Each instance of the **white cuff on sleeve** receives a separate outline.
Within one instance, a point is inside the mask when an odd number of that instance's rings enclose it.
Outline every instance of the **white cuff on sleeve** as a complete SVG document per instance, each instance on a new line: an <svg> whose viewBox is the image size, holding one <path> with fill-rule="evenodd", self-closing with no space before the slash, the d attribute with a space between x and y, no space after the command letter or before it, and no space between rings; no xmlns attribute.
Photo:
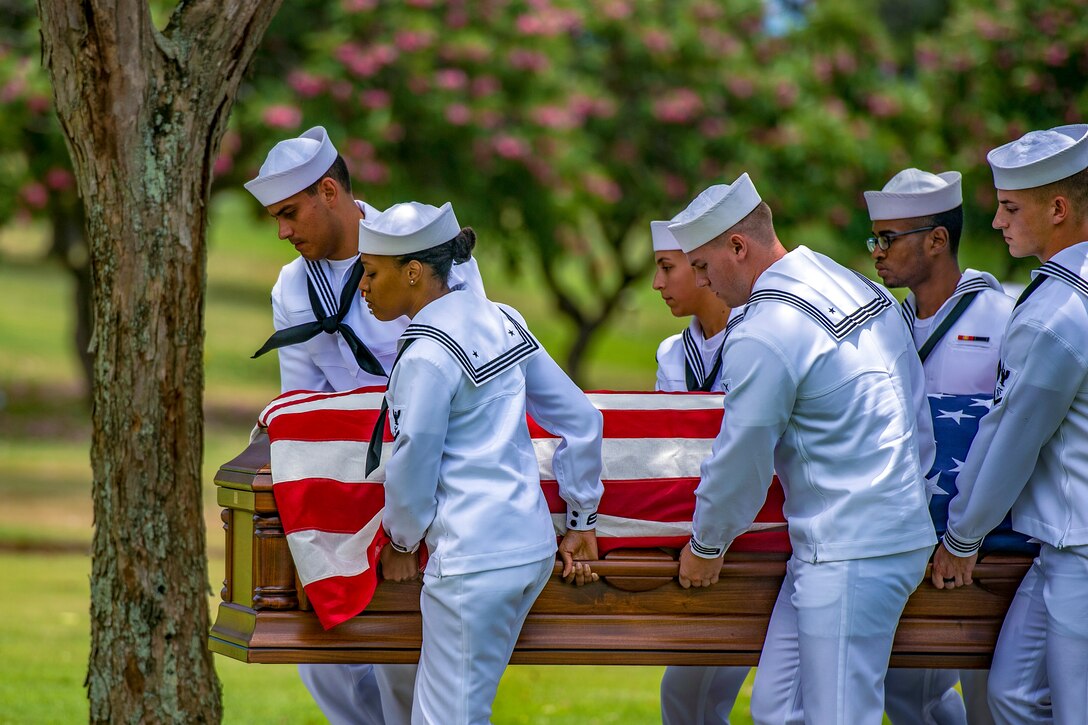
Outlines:
<svg viewBox="0 0 1088 725"><path fill-rule="evenodd" d="M578 509L568 506L566 520L567 530L587 531L592 530L596 527L597 521L597 510Z"/></svg>
<svg viewBox="0 0 1088 725"><path fill-rule="evenodd" d="M386 535L389 536L389 544L394 550L400 553L415 553L419 548L421 542L417 541L414 545L407 547L401 545L394 541L386 530Z"/></svg>
<svg viewBox="0 0 1088 725"><path fill-rule="evenodd" d="M709 559L714 559L723 556L726 547L718 547L708 546L699 542L693 534L690 540L690 547L693 554L700 558Z"/></svg>
<svg viewBox="0 0 1088 725"><path fill-rule="evenodd" d="M947 550L955 556L962 558L968 557L977 553L982 545L983 539L972 540L963 538L955 535L949 527L941 540Z"/></svg>

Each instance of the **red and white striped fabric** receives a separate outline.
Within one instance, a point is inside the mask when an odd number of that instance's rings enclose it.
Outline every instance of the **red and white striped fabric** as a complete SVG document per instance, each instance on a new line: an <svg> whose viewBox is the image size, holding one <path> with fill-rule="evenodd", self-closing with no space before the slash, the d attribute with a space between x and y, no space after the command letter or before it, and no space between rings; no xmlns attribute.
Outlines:
<svg viewBox="0 0 1088 725"><path fill-rule="evenodd" d="M379 387L336 393L291 392L276 399L261 413L260 424L268 428L271 444L271 463L274 495L299 577L323 626L329 628L363 611L377 586L376 560L386 540L382 527L384 463L393 446L384 445L382 465L367 478L364 474L367 446L385 391ZM722 422L721 394L591 392L588 397L604 414L603 474L605 490L598 512L597 531L600 554L622 547L682 547L689 537L700 464L707 457ZM789 545L782 518L782 493L776 481L751 531L735 541L730 550L786 551ZM565 510L550 464L558 439L529 421L540 469L541 483L558 531L562 530ZM392 440L387 427L384 440Z"/></svg>

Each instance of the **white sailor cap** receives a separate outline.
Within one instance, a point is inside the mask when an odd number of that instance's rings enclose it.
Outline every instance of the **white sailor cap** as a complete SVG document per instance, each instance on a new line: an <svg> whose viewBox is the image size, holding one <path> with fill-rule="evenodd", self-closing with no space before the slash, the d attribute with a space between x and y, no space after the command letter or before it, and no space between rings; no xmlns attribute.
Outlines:
<svg viewBox="0 0 1088 725"><path fill-rule="evenodd" d="M995 188L1003 190L1017 190L1039 187L1068 177L1088 168L1088 124L1073 124L1046 130L1029 132L1017 140L991 150L986 156L993 172Z"/></svg>
<svg viewBox="0 0 1088 725"><path fill-rule="evenodd" d="M905 219L927 216L951 210L962 205L961 173L954 171L935 174L913 168L898 172L880 191L864 191L871 221Z"/></svg>
<svg viewBox="0 0 1088 725"><path fill-rule="evenodd" d="M329 139L325 127L315 126L298 137L281 141L270 150L256 178L243 185L263 206L269 206L285 199L311 186L327 172L337 158L337 151Z"/></svg>
<svg viewBox="0 0 1088 725"><path fill-rule="evenodd" d="M714 185L701 192L666 228L674 235L684 253L688 253L714 239L738 223L759 205L761 199L747 173L743 173L732 185L722 184Z"/></svg>
<svg viewBox="0 0 1088 725"><path fill-rule="evenodd" d="M651 239L654 252L667 251L681 251L680 245L673 234L669 231L668 227L671 221L650 221Z"/></svg>
<svg viewBox="0 0 1088 725"><path fill-rule="evenodd" d="M455 216L451 203L446 202L441 208L413 201L395 204L373 218L362 219L359 223L359 249L360 253L384 256L398 256L431 248L452 240L460 233L461 229Z"/></svg>

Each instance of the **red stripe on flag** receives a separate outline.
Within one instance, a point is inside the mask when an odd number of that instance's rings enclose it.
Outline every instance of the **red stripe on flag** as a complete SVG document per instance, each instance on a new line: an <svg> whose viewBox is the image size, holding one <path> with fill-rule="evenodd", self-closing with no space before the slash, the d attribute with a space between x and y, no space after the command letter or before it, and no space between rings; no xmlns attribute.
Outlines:
<svg viewBox="0 0 1088 725"><path fill-rule="evenodd" d="M611 410L606 408L602 410L604 421L604 437L625 439L636 438L654 439L669 438L703 439L716 437L721 425L723 414L723 409L703 410ZM552 438L556 437L529 419L530 434L535 438Z"/></svg>
<svg viewBox="0 0 1088 725"><path fill-rule="evenodd" d="M321 441L330 441L334 440L368 442L377 419L379 411L375 409L359 409L341 410L332 409L307 411L294 413L284 412L272 421L276 440ZM393 441L387 423L385 428L384 441Z"/></svg>
<svg viewBox="0 0 1088 725"><path fill-rule="evenodd" d="M691 522L694 505L694 491L699 479L689 478L642 480L626 481L604 480L604 493L597 513L633 519L666 522ZM557 482L550 480L541 483L551 513L566 513L566 504L559 495Z"/></svg>
<svg viewBox="0 0 1088 725"><path fill-rule="evenodd" d="M285 533L315 529L328 532L353 534L364 527L384 506L384 487L379 483L347 483L321 478L308 478L303 480L277 483L272 487L277 507L281 514L281 522Z"/></svg>

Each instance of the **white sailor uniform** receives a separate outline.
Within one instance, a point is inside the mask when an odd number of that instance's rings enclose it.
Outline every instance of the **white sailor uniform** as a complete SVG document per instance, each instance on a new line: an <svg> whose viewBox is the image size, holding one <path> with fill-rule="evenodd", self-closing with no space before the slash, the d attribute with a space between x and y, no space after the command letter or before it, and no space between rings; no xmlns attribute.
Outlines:
<svg viewBox="0 0 1088 725"><path fill-rule="evenodd" d="M410 716L415 667L411 665L382 665L377 674L371 664L300 664L298 668L302 681L331 725L397 725L407 723ZM281 390L345 391L368 385L386 385L387 377L370 374L362 370L344 337L338 333L321 333L306 342L279 348ZM316 320L308 290L307 278L311 279L325 314L334 315L344 290L344 283L357 259L310 261L300 257L283 267L272 291L273 323L277 331ZM388 322L377 321L363 303L357 290L349 291L352 302L344 321L371 351L388 374L395 358L397 340L408 324L407 317ZM483 295L483 284L474 258L451 268L450 287L463 286ZM381 213L363 201L355 201L369 218Z"/></svg>
<svg viewBox="0 0 1088 725"><path fill-rule="evenodd" d="M1013 311L1003 345L993 408L983 419L958 480L959 494L950 502L945 546L960 557L976 552L984 537L1012 507L1013 528L1042 542L1041 551L1018 590L1000 633L990 674L989 699L997 723L1050 721L1042 692L1049 685L1055 723L1083 723L1088 707L1088 280L1088 242L1082 242L1057 253L1033 273L1035 277Z"/></svg>
<svg viewBox="0 0 1088 725"><path fill-rule="evenodd" d="M602 416L538 344L517 312L466 291L454 291L428 304L414 318L401 338L401 352L392 372L386 397L395 441L386 466L386 505L383 522L395 547L411 551L425 540L429 554L421 596L423 636L412 716L413 723L488 723L495 692L529 609L552 573L557 536L539 482L537 457L526 423L526 413L561 439L550 461L567 505L567 529L593 529L603 487L600 483Z"/></svg>
<svg viewBox="0 0 1088 725"><path fill-rule="evenodd" d="M662 725L709 725L728 724L730 714L750 667L670 666L665 669L660 688ZM743 317L743 307L732 310L726 327L709 338L704 338L702 329L695 317L683 333L668 337L659 345L656 356L657 364L656 390L665 392L720 391L722 346L728 333Z"/></svg>
<svg viewBox="0 0 1088 725"><path fill-rule="evenodd" d="M369 385L386 385L386 377L367 373L361 368L343 335L321 333L306 342L279 348L282 391L296 390L341 391ZM311 261L300 257L283 267L272 291L273 323L277 331L316 320L306 281L311 280L326 315L335 315L344 283L357 259ZM408 323L407 318L385 323L374 318L356 290L344 321L375 356L387 375L396 354L396 342ZM464 263L452 266L449 282L451 288L464 285L478 294L485 294L475 258ZM364 202L356 201L368 218L381 213Z"/></svg>
<svg viewBox="0 0 1088 725"><path fill-rule="evenodd" d="M883 711L883 682L895 630L905 601L921 580L935 537L928 510L924 477L933 460L932 424L925 396L922 368L908 330L891 296L868 280L801 246L770 266L756 281L741 323L729 334L723 356L724 419L711 456L703 463L693 526L692 551L698 556L717 557L751 522L761 506L776 471L786 493L785 509L793 551L768 632L753 689L752 714L756 722L783 722L803 704L808 723L880 723Z"/></svg>
<svg viewBox="0 0 1088 725"><path fill-rule="evenodd" d="M964 310L934 344L923 363L927 392L960 395L992 390L995 381L1001 341L1014 301L1002 291L1001 285L991 274L967 268L951 296L930 319L918 319L915 297L911 292L902 305L903 314L912 330L917 348L921 350L965 297L974 293Z"/></svg>
<svg viewBox="0 0 1088 725"><path fill-rule="evenodd" d="M996 279L989 273L966 269L953 293L932 317L921 319L917 318L917 305L914 294L910 293L902 304L903 314L912 330L916 346L927 355L923 362L927 394L959 395L992 392L995 383L1001 342L1015 300L1005 294ZM918 668L894 668L889 670L885 683L885 709L893 725L908 725L915 723L986 725L993 722L987 701L987 670L937 670ZM957 679L962 683L963 698L954 690Z"/></svg>
<svg viewBox="0 0 1088 725"><path fill-rule="evenodd" d="M655 390L676 392L681 391L718 391L721 377L721 354L723 342L729 328L742 318L743 307L732 310L727 326L709 338L704 338L702 329L696 318L692 317L689 326L681 333L668 337L659 344L656 354L657 369Z"/></svg>

